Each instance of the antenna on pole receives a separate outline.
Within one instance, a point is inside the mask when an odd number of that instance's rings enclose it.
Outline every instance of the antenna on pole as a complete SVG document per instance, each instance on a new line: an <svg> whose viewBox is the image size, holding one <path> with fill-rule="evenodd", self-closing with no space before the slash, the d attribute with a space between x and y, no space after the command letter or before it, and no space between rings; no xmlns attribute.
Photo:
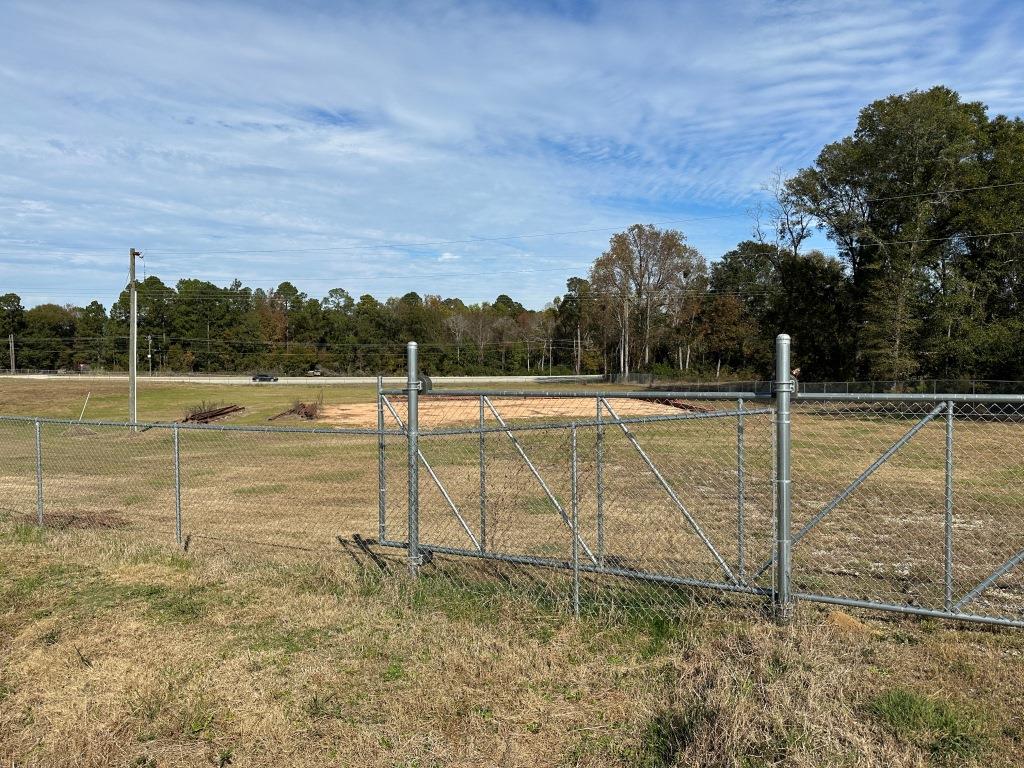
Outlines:
<svg viewBox="0 0 1024 768"><path fill-rule="evenodd" d="M136 272L136 258L142 258L142 253L131 247L130 252L129 287L130 293L130 333L129 356L129 420L132 425L131 430L137 433L137 340L137 322L138 318Z"/></svg>

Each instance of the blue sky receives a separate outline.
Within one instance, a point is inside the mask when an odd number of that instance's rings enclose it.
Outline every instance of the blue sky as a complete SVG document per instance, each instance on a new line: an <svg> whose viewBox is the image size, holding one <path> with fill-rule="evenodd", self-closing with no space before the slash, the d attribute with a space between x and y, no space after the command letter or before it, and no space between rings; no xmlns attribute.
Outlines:
<svg viewBox="0 0 1024 768"><path fill-rule="evenodd" d="M268 288L287 278L318 298L334 287L385 297L413 290L480 300L505 292L536 308L562 291L566 277L584 273L612 232L634 222L672 222L712 261L751 233L749 212L775 168L786 174L811 163L822 145L852 131L859 107L888 94L943 83L1001 113L1024 114L1024 3L808 2L410 3L0 2L0 292L19 291L26 303L111 301L125 283L128 248L144 250L146 271L172 282L183 275ZM558 236L499 239L507 235L554 233Z"/></svg>

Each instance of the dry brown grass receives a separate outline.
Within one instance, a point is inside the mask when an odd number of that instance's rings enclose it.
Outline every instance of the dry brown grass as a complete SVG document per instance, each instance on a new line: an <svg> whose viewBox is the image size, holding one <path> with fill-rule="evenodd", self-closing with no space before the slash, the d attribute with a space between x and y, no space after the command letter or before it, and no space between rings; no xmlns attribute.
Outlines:
<svg viewBox="0 0 1024 768"><path fill-rule="evenodd" d="M63 425L43 428L47 530L34 529L35 481L32 425L3 424L0 472L0 757L22 765L87 765L691 766L1018 764L1024 759L1024 730L1019 705L1024 689L1024 633L875 617L832 621L805 603L794 627L774 627L750 600L708 605L686 592L584 579L584 619L565 617L568 581L564 573L457 563L437 557L415 585L384 549L385 574L348 537L376 535L376 437L181 431L182 497L188 553L174 548L170 433L156 429L136 435L106 427L70 435ZM933 602L942 586L943 428L936 422L796 548L795 575L800 589ZM1022 427L1017 423L960 422L957 427L957 590L961 593L1020 545ZM626 566L716 578L713 562L620 432L609 426L604 447L608 553ZM635 426L641 441L729 559L735 563L735 423L724 419ZM907 429L912 421L804 411L794 415L795 516L799 526ZM570 537L506 435L486 435L490 547L559 558L568 557ZM747 418L747 516L750 566L767 554L771 535L771 424L764 416ZM478 435L425 435L421 445L475 530L478 520ZM518 437L564 505L569 494L567 431L522 431ZM424 541L466 545L464 534L424 471L421 475ZM389 436L385 471L391 537L404 536L405 443ZM594 543L594 429L579 433L581 525ZM1012 572L978 605L1000 616L1020 609L1021 576ZM527 422L537 415L518 410L512 417Z"/></svg>
<svg viewBox="0 0 1024 768"><path fill-rule="evenodd" d="M570 619L500 587L483 596L426 575L417 586L396 573L386 578L342 555L267 558L183 554L111 532L45 532L4 525L0 558L0 758L17 766L202 765L269 766L681 766L834 765L1015 764L1020 758L1023 633L958 629L933 623L865 620L869 631L842 629L806 606L796 624L785 629L728 608L683 610L675 623ZM879 693L905 688L945 702L976 719L975 739L959 750L911 732L897 736L870 708Z"/></svg>

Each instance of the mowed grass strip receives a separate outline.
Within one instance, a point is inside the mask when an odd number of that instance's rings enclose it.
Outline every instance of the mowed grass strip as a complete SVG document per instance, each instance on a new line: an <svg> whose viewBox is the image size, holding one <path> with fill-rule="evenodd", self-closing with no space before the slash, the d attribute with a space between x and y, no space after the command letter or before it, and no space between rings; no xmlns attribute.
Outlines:
<svg viewBox="0 0 1024 768"><path fill-rule="evenodd" d="M138 387L138 410L140 422L180 420L188 410L200 404L238 404L246 409L244 413L231 416L225 423L266 424L268 419L292 407L296 401L312 402L322 395L324 406L358 403L375 403L375 385L359 384L340 384L318 385L313 378L309 384L215 384L198 381L180 382L153 382L140 375ZM0 415L37 416L77 420L89 396L84 419L124 422L128 415L128 386L126 380L84 380L70 376L64 379L37 380L5 377L0 388ZM510 385L491 383L472 387L485 390L506 389L522 390L539 389L550 391L579 390L581 385L568 383L546 384L516 382ZM601 384L586 387L603 391L630 388L625 386ZM309 423L284 418L279 424ZM514 411L514 399L503 402ZM390 415L387 424L394 427ZM398 408L404 414L404 405Z"/></svg>
<svg viewBox="0 0 1024 768"><path fill-rule="evenodd" d="M422 580L411 582L393 559L390 574L344 555L260 558L249 553L196 554L140 542L121 531L45 531L4 523L0 527L0 754L18 765L446 766L451 765L627 766L1015 764L1023 757L1020 707L1024 632L962 629L935 622L872 619L835 624L807 605L794 626L778 627L748 611L679 601L673 618L596 616L575 620L503 580L460 579L457 565L426 568Z"/></svg>

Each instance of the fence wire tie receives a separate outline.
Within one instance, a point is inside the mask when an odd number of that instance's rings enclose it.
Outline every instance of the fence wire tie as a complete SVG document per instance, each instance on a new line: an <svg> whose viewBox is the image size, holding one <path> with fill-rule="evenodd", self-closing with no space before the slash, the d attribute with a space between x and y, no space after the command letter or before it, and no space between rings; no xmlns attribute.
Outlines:
<svg viewBox="0 0 1024 768"><path fill-rule="evenodd" d="M736 578L726 562L699 524L679 498L676 492L660 472L657 467L640 445L635 436L623 422L619 421L618 415L606 399L601 398L604 406L617 422L620 428L645 462L650 470L688 522L694 531L711 553L718 563L726 577L729 581L737 582Z"/></svg>
<svg viewBox="0 0 1024 768"><path fill-rule="evenodd" d="M876 471L882 466L917 434L923 427L937 416L945 411L948 405L944 402L935 406L932 410L916 423L865 470L849 485L812 517L792 538L793 547L821 522L824 518L849 497ZM755 580L765 573L777 560L774 553L750 578Z"/></svg>

